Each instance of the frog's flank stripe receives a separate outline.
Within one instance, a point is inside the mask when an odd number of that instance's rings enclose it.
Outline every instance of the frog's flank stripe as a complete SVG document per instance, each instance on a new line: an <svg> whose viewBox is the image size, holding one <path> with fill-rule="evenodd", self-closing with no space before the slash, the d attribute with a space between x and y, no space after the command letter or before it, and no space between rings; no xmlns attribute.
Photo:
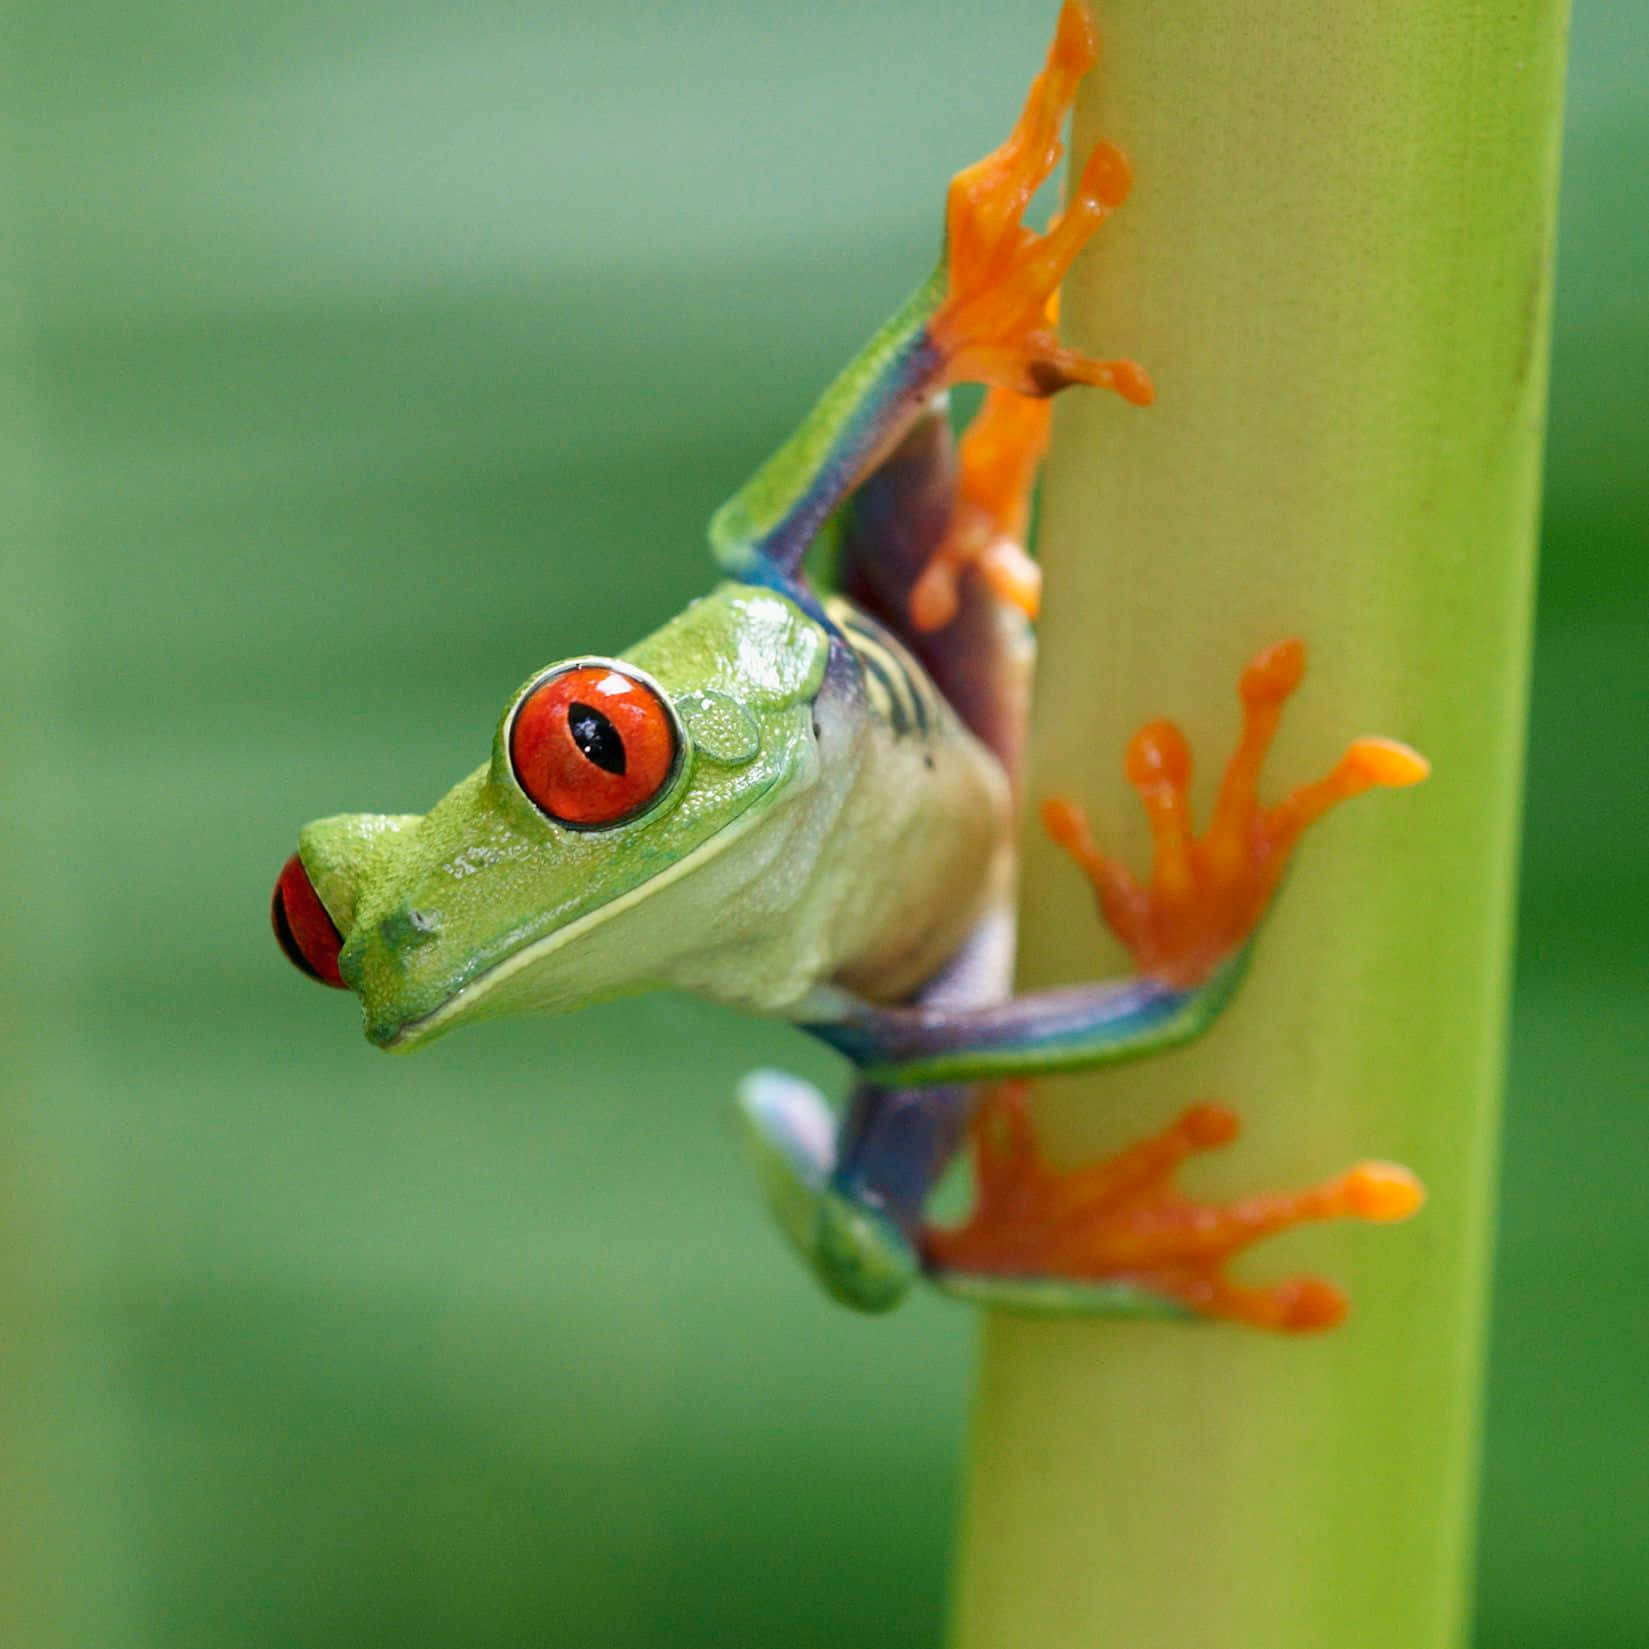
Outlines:
<svg viewBox="0 0 1649 1649"><path fill-rule="evenodd" d="M914 729L923 740L929 736L937 716L936 691L916 663L891 636L862 615L842 605L836 615L872 685L880 685L887 702L876 704L899 737Z"/></svg>
<svg viewBox="0 0 1649 1649"><path fill-rule="evenodd" d="M865 630L851 620L844 620L844 627L850 638L850 643L865 672L874 708L892 727L896 735L902 737L910 731L915 719L909 707L915 696L911 689L908 677L894 655Z"/></svg>
<svg viewBox="0 0 1649 1649"><path fill-rule="evenodd" d="M911 721L896 689L886 663L868 646L861 641L855 647L855 652L865 672L873 708L891 725L895 735L901 737L910 731Z"/></svg>

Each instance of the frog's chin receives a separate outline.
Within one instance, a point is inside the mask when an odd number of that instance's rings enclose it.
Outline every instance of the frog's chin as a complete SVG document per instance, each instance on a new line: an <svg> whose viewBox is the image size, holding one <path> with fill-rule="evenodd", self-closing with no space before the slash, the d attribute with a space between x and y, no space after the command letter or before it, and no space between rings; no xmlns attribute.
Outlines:
<svg viewBox="0 0 1649 1649"><path fill-rule="evenodd" d="M527 1012L542 1016L571 1012L605 996L623 993L625 987L592 988L592 982L579 979L577 965L556 967L554 958L646 898L664 877L651 880L489 964L429 1010L408 1016L367 1014L364 1030L370 1042L392 1053L408 1051L472 1021Z"/></svg>
<svg viewBox="0 0 1649 1649"><path fill-rule="evenodd" d="M418 1016L397 1020L367 1018L364 1029L369 1041L388 1052L399 1053L418 1048L470 1022L528 1011L540 1017L555 1016L587 1006L597 999L597 992L564 993L532 992L530 1001L499 1004L498 989L506 977L533 962L544 960L545 941L527 948L535 955L507 958L481 974L434 1008ZM624 992L602 992L607 995Z"/></svg>
<svg viewBox="0 0 1649 1649"><path fill-rule="evenodd" d="M386 1021L367 1017L364 1027L366 1037L376 1046L390 1052L402 1052L420 1046L459 1023L458 1012L464 993L460 992L430 1012L415 1018L397 1021Z"/></svg>

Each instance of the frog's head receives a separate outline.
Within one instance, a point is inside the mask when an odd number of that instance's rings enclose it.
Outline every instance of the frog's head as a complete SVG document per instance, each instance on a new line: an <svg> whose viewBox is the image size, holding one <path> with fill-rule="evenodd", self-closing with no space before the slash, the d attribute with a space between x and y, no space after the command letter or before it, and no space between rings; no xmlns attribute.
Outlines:
<svg viewBox="0 0 1649 1649"><path fill-rule="evenodd" d="M694 873L747 833L782 798L809 784L817 764L811 706L823 676L827 647L823 630L783 597L743 585L720 587L622 658L577 658L540 670L512 697L498 724L490 760L422 816L340 815L310 823L276 885L272 918L284 951L306 973L359 995L370 1040L400 1049L472 1019L520 1011L559 1011L657 982L697 921L714 929L718 911L694 912Z"/></svg>

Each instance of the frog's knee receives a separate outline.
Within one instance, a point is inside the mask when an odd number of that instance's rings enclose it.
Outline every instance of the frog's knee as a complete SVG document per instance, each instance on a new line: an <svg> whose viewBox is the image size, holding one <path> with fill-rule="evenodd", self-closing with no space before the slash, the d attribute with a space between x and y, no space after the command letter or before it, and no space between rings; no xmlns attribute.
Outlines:
<svg viewBox="0 0 1649 1649"><path fill-rule="evenodd" d="M812 1268L827 1291L843 1304L868 1313L884 1313L900 1303L920 1273L920 1259L909 1237L885 1214L832 1189L821 1200Z"/></svg>
<svg viewBox="0 0 1649 1649"><path fill-rule="evenodd" d="M739 1103L747 1141L769 1209L779 1226L826 1292L842 1303L866 1312L885 1312L900 1301L920 1272L919 1257L906 1233L880 1213L831 1186L836 1160L836 1118L824 1098L811 1084L777 1071L752 1072L739 1086Z"/></svg>

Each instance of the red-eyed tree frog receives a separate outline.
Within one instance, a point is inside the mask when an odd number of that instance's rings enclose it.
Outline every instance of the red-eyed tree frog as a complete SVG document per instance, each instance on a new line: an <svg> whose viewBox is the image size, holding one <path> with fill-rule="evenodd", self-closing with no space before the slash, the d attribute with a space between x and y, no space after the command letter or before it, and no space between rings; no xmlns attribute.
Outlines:
<svg viewBox="0 0 1649 1649"><path fill-rule="evenodd" d="M1148 404L1151 382L1133 362L1093 360L1060 342L1053 319L1059 284L1077 252L1130 190L1125 158L1107 143L1086 157L1063 213L1041 234L1021 222L1029 199L1059 159L1062 120L1097 51L1087 8L1066 0L1047 61L1008 140L951 182L940 265L827 390L787 443L713 518L709 536L724 582L621 657L577 657L536 670L502 710L488 759L423 816L340 815L308 824L277 883L272 914L281 945L302 970L359 996L371 1042L405 1051L472 1020L565 1010L663 985L794 1022L848 1056L858 1083L839 1118L811 1086L771 1071L747 1079L740 1103L778 1222L828 1292L852 1307L885 1311L922 1275L965 1298L1045 1310L1177 1312L1298 1330L1336 1321L1344 1304L1325 1282L1239 1286L1222 1269L1236 1248L1300 1219L1402 1217L1420 1198L1406 1170L1368 1163L1312 1190L1205 1209L1172 1186L1177 1163L1232 1136L1230 1115L1206 1106L1114 1159L1057 1172L1038 1153L1021 1077L1130 1059L1196 1037L1231 1000L1294 842L1309 823L1345 796L1421 779L1424 760L1390 740L1357 740L1330 774L1267 808L1256 799L1260 763L1304 660L1295 641L1268 648L1242 674L1243 731L1205 835L1189 830L1186 744L1169 723L1143 728L1126 756L1156 841L1154 873L1145 884L1096 849L1075 806L1050 802L1043 819L1094 883L1102 915L1137 958L1134 978L1010 995L1013 799L1028 695L1036 573L1021 547L1052 394L1082 383ZM978 1201L964 1226L939 1229L923 1213L929 1192L972 1133ZM961 380L990 386L980 414L953 448L944 392ZM818 593L803 560L821 536L832 540L836 591Z"/></svg>

